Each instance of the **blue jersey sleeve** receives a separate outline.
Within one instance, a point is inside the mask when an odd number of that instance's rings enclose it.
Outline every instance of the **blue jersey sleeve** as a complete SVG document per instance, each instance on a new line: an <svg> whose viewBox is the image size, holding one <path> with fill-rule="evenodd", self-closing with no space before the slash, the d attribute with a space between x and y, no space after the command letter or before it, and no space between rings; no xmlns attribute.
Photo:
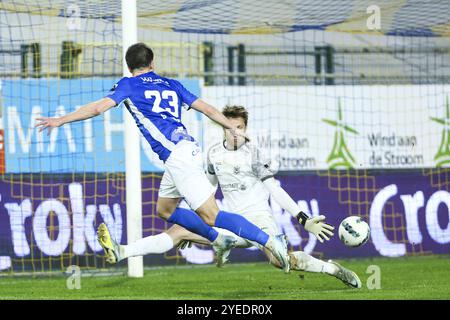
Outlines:
<svg viewBox="0 0 450 320"><path fill-rule="evenodd" d="M118 105L124 100L129 97L129 93L130 95L129 89L128 78L124 77L115 84L113 86L108 93L106 97L110 98L116 102L116 105Z"/></svg>
<svg viewBox="0 0 450 320"><path fill-rule="evenodd" d="M179 81L174 80L173 83L174 84L177 91L181 98L182 102L188 106L190 108L193 102L198 99L198 97L185 88Z"/></svg>

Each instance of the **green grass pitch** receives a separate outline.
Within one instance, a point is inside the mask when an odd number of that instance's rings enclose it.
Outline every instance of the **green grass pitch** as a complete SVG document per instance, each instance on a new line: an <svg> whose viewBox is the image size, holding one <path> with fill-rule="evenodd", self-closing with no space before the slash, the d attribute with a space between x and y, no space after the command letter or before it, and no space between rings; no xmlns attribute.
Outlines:
<svg viewBox="0 0 450 320"><path fill-rule="evenodd" d="M212 265L194 266L174 266L146 269L144 279L129 278L125 275L85 277L81 277L81 290L69 290L66 285L67 278L62 276L20 277L9 276L0 278L0 299L156 299L161 300L188 299L256 299L260 300L287 299L450 299L450 255L434 255L417 257L360 259L348 260L336 260L358 273L363 284L363 288L358 290L349 288L336 279L327 275L293 271L287 275L265 263L239 264L229 264L220 269ZM378 265L381 271L381 288L369 290L366 283L371 274L365 273L369 265Z"/></svg>

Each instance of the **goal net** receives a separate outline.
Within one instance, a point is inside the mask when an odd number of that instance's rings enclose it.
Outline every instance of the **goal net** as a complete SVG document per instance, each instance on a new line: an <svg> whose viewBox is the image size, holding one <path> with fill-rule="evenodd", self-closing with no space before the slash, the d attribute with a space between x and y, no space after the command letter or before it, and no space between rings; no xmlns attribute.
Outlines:
<svg viewBox="0 0 450 320"><path fill-rule="evenodd" d="M450 187L449 183L450 147L449 21L447 1L399 1L338 1L243 1L175 0L165 1L137 0L138 40L154 49L156 73L179 80L191 91L220 109L227 105L243 105L249 110L249 133L253 142L269 154L278 167L277 180L308 215L325 214L329 222L337 227L343 218L357 214L370 224L372 235L365 247L350 249L342 244L336 234L330 242L321 244L306 232L272 198L270 204L279 227L288 237L291 249L304 251L320 257L398 256L450 252ZM115 82L122 77L122 18L120 1L5 0L0 2L0 274L63 272L72 264L88 270L114 269L105 262L101 248L96 239L96 227L104 221L118 242L127 243L124 130L122 107L114 108L99 117L57 128L48 136L34 128L36 117L64 115L87 103L104 97ZM157 217L155 205L163 166L142 139L141 149L143 236L160 233L171 225ZM145 257L145 265L213 263L214 255L210 247L195 245L191 248ZM223 138L222 129L193 110L183 114L183 122L205 150ZM231 260L235 262L262 261L265 257L255 248L233 250ZM217 197L220 207L227 207L219 190Z"/></svg>

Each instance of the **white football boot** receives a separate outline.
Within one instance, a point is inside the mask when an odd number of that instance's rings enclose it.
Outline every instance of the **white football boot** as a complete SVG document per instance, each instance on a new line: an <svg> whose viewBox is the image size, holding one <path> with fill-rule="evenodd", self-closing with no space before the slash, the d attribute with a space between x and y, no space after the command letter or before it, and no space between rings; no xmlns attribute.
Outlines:
<svg viewBox="0 0 450 320"><path fill-rule="evenodd" d="M330 260L328 260L328 262L336 266L338 270L336 274L334 276L340 280L345 284L353 288L357 288L358 289L362 287L362 284L359 278L356 273L342 266L338 263L334 261Z"/></svg>
<svg viewBox="0 0 450 320"><path fill-rule="evenodd" d="M237 240L232 236L224 235L219 233L218 237L217 238L212 244L212 246L216 254L217 259L216 263L217 267L221 267L228 261L228 257L231 251L231 249L235 247Z"/></svg>
<svg viewBox="0 0 450 320"><path fill-rule="evenodd" d="M288 249L287 240L286 236L284 234L280 234L274 237L271 236L268 241L266 245L266 246L271 252L278 261L280 262L281 266L285 273L289 273L290 271L290 257L288 253Z"/></svg>

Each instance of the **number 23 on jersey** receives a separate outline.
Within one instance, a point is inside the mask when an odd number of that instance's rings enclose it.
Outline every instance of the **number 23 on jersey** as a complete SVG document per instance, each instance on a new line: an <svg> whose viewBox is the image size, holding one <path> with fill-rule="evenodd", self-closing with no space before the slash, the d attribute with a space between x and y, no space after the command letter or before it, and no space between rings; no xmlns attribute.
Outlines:
<svg viewBox="0 0 450 320"><path fill-rule="evenodd" d="M146 90L144 93L146 99L155 99L153 105L152 111L156 113L168 112L176 118L180 117L179 116L179 111L178 104L179 106L178 96L176 92L171 90L165 90L161 92L156 90ZM160 103L163 102L163 105Z"/></svg>

